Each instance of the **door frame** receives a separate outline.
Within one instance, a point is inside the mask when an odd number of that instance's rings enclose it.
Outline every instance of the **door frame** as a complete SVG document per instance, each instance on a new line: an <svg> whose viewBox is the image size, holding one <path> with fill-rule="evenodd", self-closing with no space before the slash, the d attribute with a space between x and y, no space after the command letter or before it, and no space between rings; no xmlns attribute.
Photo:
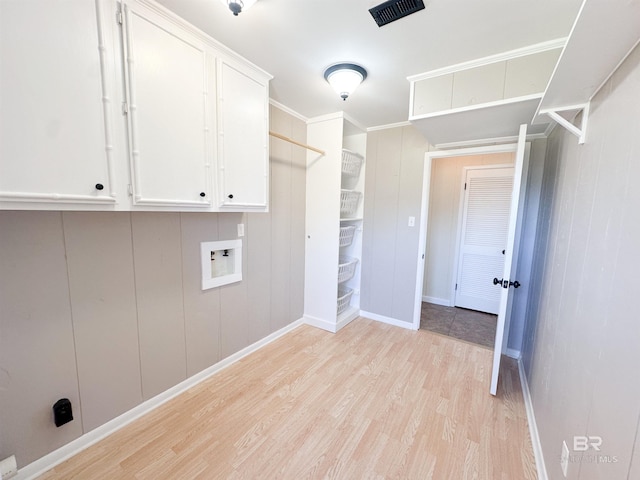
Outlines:
<svg viewBox="0 0 640 480"><path fill-rule="evenodd" d="M462 168L462 176L460 182L461 187L460 192L458 218L456 229L456 236L454 252L453 273L450 288L450 306L455 307L455 299L457 292L456 288L459 272L459 265L460 249L462 238L462 231L464 212L464 203L466 192L464 185L469 170L480 170L506 168L514 168L514 163L509 164L494 164L488 165L466 166Z"/></svg>
<svg viewBox="0 0 640 480"><path fill-rule="evenodd" d="M416 276L416 286L412 330L418 330L420 326L420 321L424 281L424 276L426 260L426 242L428 230L429 198L430 194L432 162L437 158L445 158L496 153L516 153L518 144L516 143L505 144L444 150L439 150L429 151L425 153L420 221L418 258ZM458 228L457 236L460 233ZM457 258L455 262L457 265Z"/></svg>

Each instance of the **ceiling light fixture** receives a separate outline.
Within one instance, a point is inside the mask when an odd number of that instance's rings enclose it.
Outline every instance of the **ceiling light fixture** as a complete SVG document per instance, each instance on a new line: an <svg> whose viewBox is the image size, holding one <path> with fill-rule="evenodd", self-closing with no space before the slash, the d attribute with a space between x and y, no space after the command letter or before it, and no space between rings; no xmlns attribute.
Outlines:
<svg viewBox="0 0 640 480"><path fill-rule="evenodd" d="M327 68L324 73L324 78L340 96L345 101L353 92L367 77L367 71L361 66L351 63L338 63Z"/></svg>
<svg viewBox="0 0 640 480"><path fill-rule="evenodd" d="M221 0L229 9L233 14L234 16L238 16L238 14L247 10L256 3L257 0Z"/></svg>

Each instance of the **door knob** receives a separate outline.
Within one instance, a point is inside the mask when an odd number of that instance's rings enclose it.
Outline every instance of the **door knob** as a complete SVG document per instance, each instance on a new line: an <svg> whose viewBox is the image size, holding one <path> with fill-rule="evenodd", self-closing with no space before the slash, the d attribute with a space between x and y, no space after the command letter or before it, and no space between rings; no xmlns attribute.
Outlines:
<svg viewBox="0 0 640 480"><path fill-rule="evenodd" d="M518 288L522 285L518 281L512 282L507 280L499 279L498 279L494 277L493 281L493 285L500 285L504 288L507 288L513 286L514 288Z"/></svg>

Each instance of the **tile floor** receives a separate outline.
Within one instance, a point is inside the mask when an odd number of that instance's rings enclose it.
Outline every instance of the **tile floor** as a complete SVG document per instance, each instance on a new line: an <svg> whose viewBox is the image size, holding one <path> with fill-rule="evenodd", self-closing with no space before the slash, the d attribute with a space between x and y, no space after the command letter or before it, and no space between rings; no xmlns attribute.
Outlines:
<svg viewBox="0 0 640 480"><path fill-rule="evenodd" d="M481 312L454 307L447 307L423 302L422 307L420 328L449 336L483 346L493 348L494 344L497 316Z"/></svg>

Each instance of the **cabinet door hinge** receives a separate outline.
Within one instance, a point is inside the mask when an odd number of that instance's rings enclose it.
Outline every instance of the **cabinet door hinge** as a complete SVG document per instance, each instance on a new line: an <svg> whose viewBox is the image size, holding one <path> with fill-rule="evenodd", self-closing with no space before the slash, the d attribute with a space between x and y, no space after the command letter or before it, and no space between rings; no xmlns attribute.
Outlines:
<svg viewBox="0 0 640 480"><path fill-rule="evenodd" d="M118 11L117 13L116 11L116 19L118 24L123 25L123 16L122 11Z"/></svg>
<svg viewBox="0 0 640 480"><path fill-rule="evenodd" d="M458 284L456 282L455 287L456 292L458 288Z"/></svg>
<svg viewBox="0 0 640 480"><path fill-rule="evenodd" d="M127 115L129 113L129 109L128 104L129 103L123 102L122 107L122 113L123 115Z"/></svg>
<svg viewBox="0 0 640 480"><path fill-rule="evenodd" d="M464 186L464 190L468 189L467 188L467 183L465 182Z"/></svg>

